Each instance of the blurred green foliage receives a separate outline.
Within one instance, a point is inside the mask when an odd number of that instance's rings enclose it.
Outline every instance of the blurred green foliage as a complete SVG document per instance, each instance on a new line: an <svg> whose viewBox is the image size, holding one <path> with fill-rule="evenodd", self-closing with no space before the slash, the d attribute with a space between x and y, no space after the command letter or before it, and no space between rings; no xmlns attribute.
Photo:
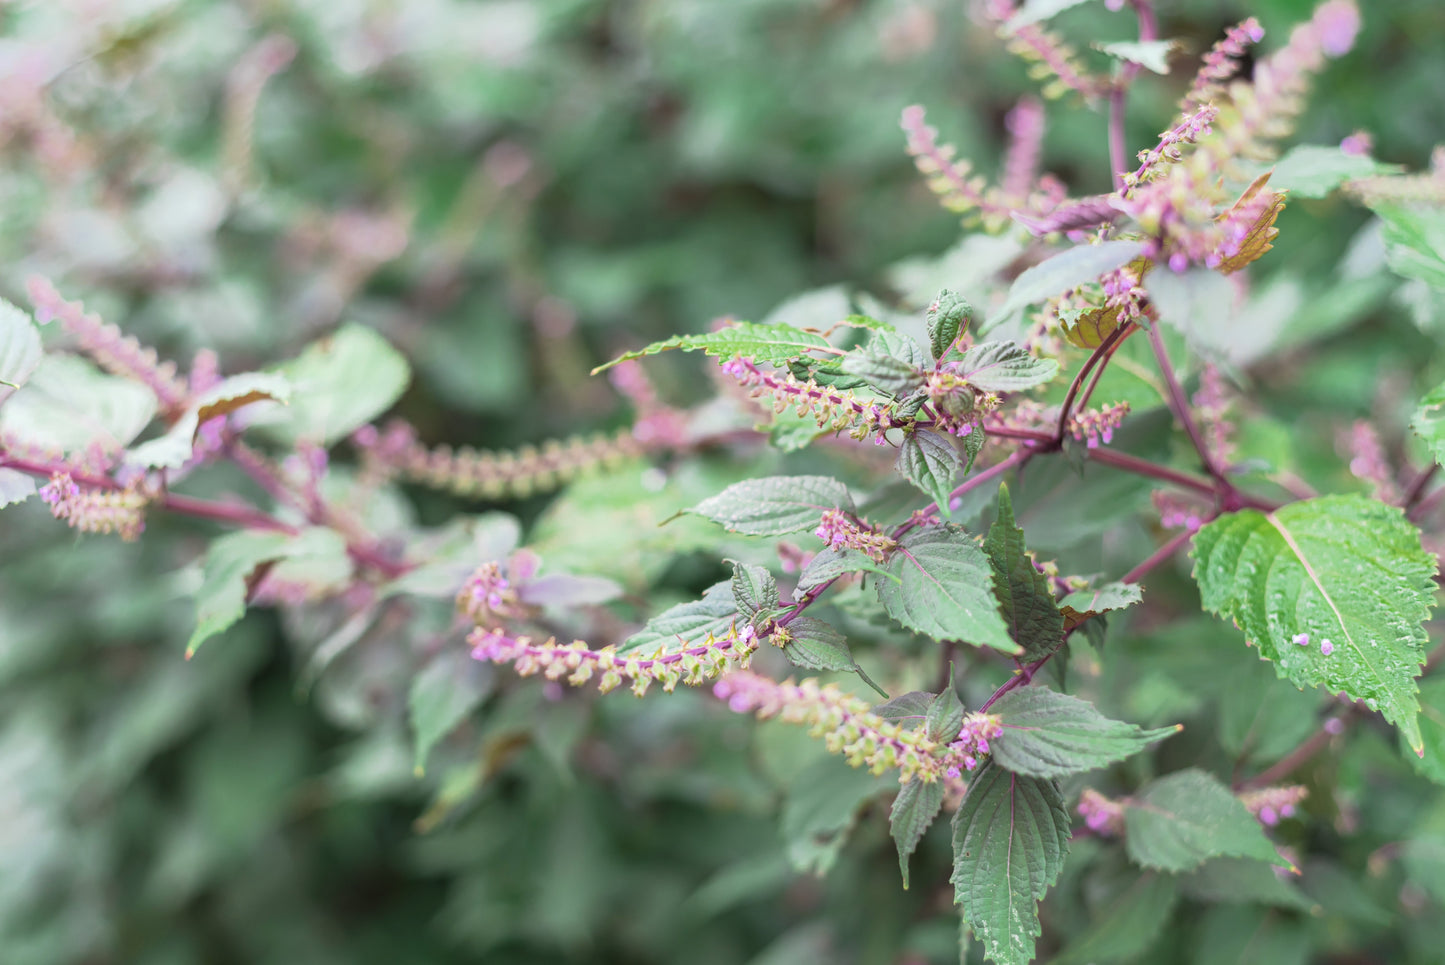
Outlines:
<svg viewBox="0 0 1445 965"><path fill-rule="evenodd" d="M1005 113L1032 85L962 4L948 0L44 0L5 4L0 52L0 290L16 303L31 272L60 276L96 310L176 359L214 348L232 372L282 359L345 319L376 327L411 358L415 377L399 408L430 440L500 447L623 422L621 403L588 369L614 352L730 316L760 318L792 294L838 283L882 288L900 258L935 258L960 236L904 157L897 114L915 102L983 172L997 165ZM463 659L413 683L414 668L441 649L445 613L369 626L334 664L320 664L312 643L336 611L281 618L263 610L183 663L204 536L193 524L157 518L143 543L57 539L55 524L33 503L0 518L0 960L9 963L753 962L944 962L958 957L938 828L914 856L913 891L901 892L874 780L826 757L806 736L729 715L700 693L649 701L569 699ZM1047 934L1095 942L1068 960L1168 963L1439 962L1445 805L1382 738L1367 732L1310 801L1309 865L1300 885L1193 876L1161 899L1120 862L1082 841L1042 912ZM1335 430L1357 416L1402 426L1421 385L1445 375L1424 360L1445 327L1445 310L1370 282L1383 268L1356 235L1367 216L1337 199L1290 204L1265 285L1312 346L1308 364L1288 353L1251 372L1261 408L1288 416L1245 423L1242 450L1276 466L1288 456L1320 488L1351 486L1332 450ZM1192 709L1162 760L1228 770L1219 750L1270 760L1292 747L1316 703L1250 665L1226 680L1197 672L1227 646L1212 621L1176 623L1161 637L1142 618L1084 666L1099 707L1148 723ZM1370 5L1358 49L1322 78L1298 139L1323 144L1366 127L1381 159L1422 167L1445 125L1445 30L1435 0ZM565 569L612 561L631 585L661 582L635 616L694 593L722 575L684 523L616 545L640 506L671 513L755 468L717 460L685 467L660 493L645 474L577 484L542 516L528 542ZM1137 527L1117 526L1104 546L1069 506L1091 499L1061 464L1028 478L1019 519L1039 546L1096 568L1145 544ZM1081 193L1107 187L1101 114L1068 102L1050 106L1045 165ZM1279 30L1309 14L1310 0L1163 2L1164 31L1200 51L1246 12ZM415 687L439 686L460 728L415 775L407 707ZM1167 123L1180 82L1174 77L1134 100L1129 143L1144 147ZM1131 27L1093 2L1059 18L1071 36L1122 40ZM374 519L444 521L460 504L417 492L414 506L367 506ZM1156 934L1105 923L1158 915L1129 904L1139 894L1192 909ZM678 403L700 396L693 359L658 366L662 390ZM1153 614L1197 605L1176 572L1154 589ZM864 638L881 632L867 601L840 601L841 617ZM1110 477L1106 500L1143 501L1132 478ZM216 493L249 485L224 473L195 480ZM546 503L514 505L530 524ZM1253 886L1261 905L1231 903Z"/></svg>

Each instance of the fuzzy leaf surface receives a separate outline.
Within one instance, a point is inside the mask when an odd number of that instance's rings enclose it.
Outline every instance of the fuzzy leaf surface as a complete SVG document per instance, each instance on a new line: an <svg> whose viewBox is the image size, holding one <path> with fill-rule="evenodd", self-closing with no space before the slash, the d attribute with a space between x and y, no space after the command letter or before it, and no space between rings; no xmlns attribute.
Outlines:
<svg viewBox="0 0 1445 965"><path fill-rule="evenodd" d="M1049 381L1058 373L1058 364L1056 360L1035 357L1013 342L986 342L969 348L957 364L960 374L976 387L986 391L1009 392L1022 391Z"/></svg>
<svg viewBox="0 0 1445 965"><path fill-rule="evenodd" d="M43 354L42 344L38 330L28 314L7 301L0 299L0 404L27 381L39 365Z"/></svg>
<svg viewBox="0 0 1445 965"><path fill-rule="evenodd" d="M1423 397L1411 420L1411 429L1423 440L1427 443L1436 462L1445 465L1445 410L1445 383L1441 383Z"/></svg>
<svg viewBox="0 0 1445 965"><path fill-rule="evenodd" d="M894 397L903 397L923 385L924 375L913 365L900 359L868 349L846 355L841 361L841 371L858 377L874 387Z"/></svg>
<svg viewBox="0 0 1445 965"><path fill-rule="evenodd" d="M930 305L926 314L927 328L932 356L935 360L940 360L956 340L960 333L967 330L973 316L972 306L962 295L949 289L942 289Z"/></svg>
<svg viewBox="0 0 1445 965"><path fill-rule="evenodd" d="M776 609L779 601L777 584L771 573L764 567L734 561L731 587L735 604L739 612L751 620L761 613L770 613Z"/></svg>
<svg viewBox="0 0 1445 965"><path fill-rule="evenodd" d="M360 324L348 324L305 348L298 357L278 367L294 391L289 406L247 415L252 424L267 426L269 431L286 441L308 440L329 446L390 408L410 382L410 368L406 359L377 332Z"/></svg>
<svg viewBox="0 0 1445 965"><path fill-rule="evenodd" d="M1024 271L1014 280L1004 303L980 329L979 334L984 334L1024 307L1059 295L1066 291L1097 280L1101 276L1119 268L1143 254L1145 250L1142 242L1118 240L1091 245L1085 244L1068 249Z"/></svg>
<svg viewBox="0 0 1445 965"><path fill-rule="evenodd" d="M307 558L317 562L346 558L345 543L338 534L329 529L313 528L294 534L258 531L238 531L219 537L212 542L204 559L202 584L197 594L197 625L187 645L188 657L209 638L222 632L241 619L245 612L248 581L255 569L263 563L283 560Z"/></svg>
<svg viewBox="0 0 1445 965"><path fill-rule="evenodd" d="M821 476L776 476L747 480L734 484L688 511L716 522L733 532L759 536L779 536L816 528L824 511L835 508L853 510L853 503L846 486L834 478Z"/></svg>
<svg viewBox="0 0 1445 965"><path fill-rule="evenodd" d="M1177 733L1180 728L1172 727L1144 730L1132 724L1105 718L1090 702L1038 686L1025 686L1006 693L991 708L1004 731L990 743L990 750L999 765L1015 773L1038 777L1059 777L1103 767L1137 753L1152 743Z"/></svg>
<svg viewBox="0 0 1445 965"><path fill-rule="evenodd" d="M1393 173L1402 169L1399 165L1382 163L1364 155L1347 154L1337 146L1315 145L1299 145L1286 152L1274 166L1270 184L1277 191L1289 191L1293 197L1317 199L1326 197L1345 182L1354 179Z"/></svg>
<svg viewBox="0 0 1445 965"><path fill-rule="evenodd" d="M592 371L594 375L625 361L641 358L674 349L686 351L704 351L707 355L730 358L739 355L763 362L783 362L817 348L828 348L828 343L821 336L784 324L761 324L739 320L716 332L676 336L624 354Z"/></svg>
<svg viewBox="0 0 1445 965"><path fill-rule="evenodd" d="M13 469L0 467L0 508L23 502L36 492L36 483L32 476Z"/></svg>
<svg viewBox="0 0 1445 965"><path fill-rule="evenodd" d="M1416 679L1423 661L1427 636L1422 626L1434 602L1436 560L1421 548L1419 532L1400 509L1362 496L1330 496L1296 502L1269 514L1249 509L1223 516L1201 528L1194 538L1195 575L1205 608L1236 623L1280 675L1300 686L1319 686L1367 702L1401 730L1413 750L1421 752ZM1298 634L1308 634L1307 646L1292 643ZM1327 639L1334 649L1328 656L1320 649Z"/></svg>
<svg viewBox="0 0 1445 965"><path fill-rule="evenodd" d="M135 447L127 456L127 463L152 468L178 468L191 458L194 451L194 440L202 425L211 419L228 414L253 403L262 401L289 402L290 386L286 378L276 373L253 372L241 374L227 378L201 395L165 434Z"/></svg>
<svg viewBox="0 0 1445 965"><path fill-rule="evenodd" d="M138 436L155 414L158 400L148 387L128 379L104 373L82 357L52 352L44 356L24 386L0 407L0 433L16 441L70 453L96 443L111 449L125 446Z"/></svg>
<svg viewBox="0 0 1445 965"><path fill-rule="evenodd" d="M998 608L1013 640L1022 648L1024 659L1035 660L1061 646L1064 620L1054 600L1048 578L1036 568L1026 551L1023 531L1016 525L1008 486L1000 486L997 513L984 545L992 569Z"/></svg>
<svg viewBox="0 0 1445 965"><path fill-rule="evenodd" d="M1384 224L1382 236L1385 243L1387 263L1394 272L1402 277L1419 279L1437 290L1445 290L1445 213L1422 205L1412 206L1380 205L1375 209Z"/></svg>
<svg viewBox="0 0 1445 965"><path fill-rule="evenodd" d="M810 617L802 616L791 621L787 628L793 639L784 646L783 653L794 666L809 670L850 672L857 668L843 633L825 622Z"/></svg>
<svg viewBox="0 0 1445 965"><path fill-rule="evenodd" d="M413 678L408 692L408 711L414 739L414 769L421 774L432 748L468 716L490 692L492 679L489 665L471 659L464 650L454 649L443 651Z"/></svg>
<svg viewBox="0 0 1445 965"><path fill-rule="evenodd" d="M740 618L730 581L723 581L705 590L701 599L678 604L653 617L639 632L631 636L619 647L619 651L665 647L682 644L695 644L705 639L709 634L719 637L727 633Z"/></svg>
<svg viewBox="0 0 1445 965"><path fill-rule="evenodd" d="M942 781L924 782L915 777L901 788L890 810L890 832L897 848L904 890L909 887L909 859L924 834L935 820L942 806L944 795L944 785Z"/></svg>
<svg viewBox="0 0 1445 965"><path fill-rule="evenodd" d="M1057 784L1051 780L1015 775L988 761L976 773L953 821L954 868L951 880L964 917L989 958L1000 965L1026 965L1033 960L1035 941L1042 932L1036 906L1061 872L1070 836L1070 820Z"/></svg>
<svg viewBox="0 0 1445 965"><path fill-rule="evenodd" d="M957 449L952 441L938 433L922 429L905 434L894 469L933 499L944 516L949 516L949 497L962 465Z"/></svg>
<svg viewBox="0 0 1445 965"><path fill-rule="evenodd" d="M1134 862L1146 868L1178 872L1192 870L1207 859L1220 856L1246 857L1276 864L1283 862L1245 805L1212 775L1197 769L1187 769L1152 782L1125 805L1126 851Z"/></svg>
<svg viewBox="0 0 1445 965"><path fill-rule="evenodd" d="M1169 61L1170 56L1179 46L1178 42L1171 40L1156 40L1154 41L1126 41L1111 43L1094 44L1096 48L1107 55L1145 68L1157 74L1166 75L1170 72Z"/></svg>
<svg viewBox="0 0 1445 965"><path fill-rule="evenodd" d="M915 528L903 537L887 563L887 572L898 579L877 581L878 597L892 617L905 626L940 640L958 640L978 646L990 646L1013 654L1020 650L1009 635L993 594L994 577L986 555L964 531L956 527L946 525Z"/></svg>
<svg viewBox="0 0 1445 965"><path fill-rule="evenodd" d="M844 548L826 547L815 555L803 569L793 595L795 599L801 599L806 592L844 574L855 572L877 573L885 579L890 578L885 570L860 551Z"/></svg>

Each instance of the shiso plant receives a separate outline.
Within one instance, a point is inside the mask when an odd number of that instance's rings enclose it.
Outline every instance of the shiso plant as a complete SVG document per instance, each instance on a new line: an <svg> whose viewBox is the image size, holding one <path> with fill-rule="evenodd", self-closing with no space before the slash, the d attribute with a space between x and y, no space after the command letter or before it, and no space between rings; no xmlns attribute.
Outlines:
<svg viewBox="0 0 1445 965"><path fill-rule="evenodd" d="M815 797L782 816L792 866L826 874L861 823L887 824L904 889L947 892L961 920L960 947L1003 965L1035 962L1044 933L1055 962L1127 961L1145 952L1181 905L1242 900L1261 917L1247 928L1288 944L1288 920L1330 900L1297 883L1322 835L1349 835L1347 808L1325 802L1334 767L1354 767L1393 730L1402 767L1445 783L1445 698L1427 628L1437 595L1445 384L1419 399L1402 444L1403 424L1358 423L1342 442L1341 493L1318 493L1259 431L1268 395L1253 391L1259 329L1285 324L1250 278L1256 261L1289 258L1292 240L1276 224L1288 203L1340 194L1372 213L1371 233L1342 272L1396 274L1427 315L1445 300L1445 159L1420 174L1372 159L1368 135L1283 150L1316 75L1351 50L1361 19L1353 0L1327 0L1293 28L1245 19L1202 55L1170 127L1144 146L1126 141L1130 93L1146 79L1162 89L1184 53L1162 34L1152 0L1109 3L1138 22L1138 40L1103 44L1086 57L1045 25L1072 4L989 0L981 7L1053 100L1098 112L1113 190L1084 196L1039 169L1046 108L1027 98L1008 116L1012 142L996 184L955 155L917 105L902 109L903 145L940 202L974 230L931 300L912 305L907 292L857 293L829 318L732 320L626 352L597 368L634 411L626 428L494 452L445 445L421 427L386 417L411 378L406 356L366 324L336 324L327 307L399 253L406 229L391 217L356 218L333 235L333 272L305 303L322 335L283 361L232 372L212 351L169 362L38 274L24 292L29 310L0 304L0 506L39 506L78 533L141 542L157 516L215 523L186 584L196 615L183 652L197 666L253 608L276 608L306 645L299 687L309 693L361 648L375 653L417 626L380 666L408 675L409 764L421 776L438 753L455 763L420 827L441 824L515 753L507 735L478 737L469 722L498 691L588 708L612 690L664 702L691 688L714 702L710 710L798 727L828 756L806 761ZM283 38L254 48L229 93L228 190L243 195L250 176L249 125L263 86L295 53ZM487 504L542 496L570 486L529 534L507 513L465 514L437 525L398 524L407 493L425 489ZM1151 577L1185 560L1209 622L1130 623ZM1410 901L1445 897L1436 860L1445 840L1426 821L1370 860L1401 863ZM705 355L708 399L673 405L649 376L650 357L674 350ZM1183 660L1228 707L1218 735L1190 733L1199 695L1164 681L1162 659ZM721 577L685 600L651 595L675 549ZM84 152L40 116L33 126L60 164ZM580 515L602 519L590 554L568 549ZM1069 898L1045 930L1039 903L1070 874ZM505 152L489 158L489 176L512 185L526 173ZM1261 53L1267 26L1287 39ZM951 849L945 875L928 848Z"/></svg>

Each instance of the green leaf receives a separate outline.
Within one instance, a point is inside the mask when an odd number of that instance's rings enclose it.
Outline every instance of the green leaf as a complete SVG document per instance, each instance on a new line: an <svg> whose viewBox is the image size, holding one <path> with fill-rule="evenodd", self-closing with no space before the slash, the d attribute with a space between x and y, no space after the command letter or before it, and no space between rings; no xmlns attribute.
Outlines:
<svg viewBox="0 0 1445 965"><path fill-rule="evenodd" d="M0 408L0 433L19 442L70 453L96 443L110 450L128 445L152 421L158 401L148 387L124 378L104 374L87 361L76 356L52 353L44 356L26 384Z"/></svg>
<svg viewBox="0 0 1445 965"><path fill-rule="evenodd" d="M164 435L137 446L128 453L126 460L129 464L152 468L179 468L193 456L195 437L201 426L211 419L224 415L256 402L267 401L286 403L290 396L290 383L279 374L254 372L242 374L225 379L198 397Z"/></svg>
<svg viewBox="0 0 1445 965"><path fill-rule="evenodd" d="M730 585L737 610L750 621L756 620L759 614L768 615L778 608L779 596L776 581L766 567L732 561L733 573Z"/></svg>
<svg viewBox="0 0 1445 965"><path fill-rule="evenodd" d="M925 732L929 740L944 743L954 740L959 734L965 715L965 709L953 685L948 685L930 701L925 716Z"/></svg>
<svg viewBox="0 0 1445 965"><path fill-rule="evenodd" d="M1424 396L1415 412L1410 424L1412 430L1427 443L1436 462L1445 466L1445 413L1441 413L1445 405L1445 383L1441 383Z"/></svg>
<svg viewBox="0 0 1445 965"><path fill-rule="evenodd" d="M987 391L1008 392L1022 391L1049 381L1058 373L1057 360L1033 357L1023 348L1011 342L987 342L969 347L957 364L959 374L977 388Z"/></svg>
<svg viewBox="0 0 1445 965"><path fill-rule="evenodd" d="M897 581L877 581L878 597L891 616L904 626L940 640L958 640L978 646L990 646L1012 654L1020 650L1009 636L993 595L993 575L987 558L973 540L957 526L919 526L905 535L887 563L887 570Z"/></svg>
<svg viewBox="0 0 1445 965"><path fill-rule="evenodd" d="M942 781L924 782L915 777L903 786L896 797L890 810L890 832L897 848L903 886L906 891L909 886L909 859L924 834L933 823L942 807L944 795L944 785Z"/></svg>
<svg viewBox="0 0 1445 965"><path fill-rule="evenodd" d="M882 718L890 720L924 720L932 703L937 695L922 691L912 691L873 706L871 712Z"/></svg>
<svg viewBox="0 0 1445 965"><path fill-rule="evenodd" d="M430 751L474 710L491 691L493 677L489 666L471 659L463 649L445 649L413 678L409 691L408 706L414 741L414 769L418 776L423 773Z"/></svg>
<svg viewBox="0 0 1445 965"><path fill-rule="evenodd" d="M904 435L895 467L896 471L933 499L942 515L946 517L950 514L949 506L950 494L961 469L961 461L956 447L948 437L932 431L919 429Z"/></svg>
<svg viewBox="0 0 1445 965"><path fill-rule="evenodd" d="M1315 685L1362 700L1399 727L1413 749L1422 752L1415 678L1424 659L1425 633L1421 625L1429 615L1434 600L1436 559L1421 548L1419 533L1399 509L1362 496L1331 496L1296 502L1269 514L1250 509L1221 517L1200 529L1194 538L1195 575L1205 608L1234 621L1264 657L1274 662L1277 673L1300 686ZM1292 643L1298 634L1308 634L1307 646ZM1330 656L1321 651L1326 640L1333 646Z"/></svg>
<svg viewBox="0 0 1445 965"><path fill-rule="evenodd" d="M1302 691L1279 679L1264 662L1249 660L1240 663L1220 679L1221 689L1218 718L1219 744L1239 762L1271 763L1283 757L1314 733L1319 727L1318 709L1323 695L1314 690Z"/></svg>
<svg viewBox="0 0 1445 965"><path fill-rule="evenodd" d="M1147 949L1168 922L1178 899L1178 888L1174 877L1153 872L1142 872L1114 893L1103 907L1091 909L1089 928L1074 938L1049 965L1090 965L1133 960Z"/></svg>
<svg viewBox="0 0 1445 965"><path fill-rule="evenodd" d="M844 635L832 626L820 620L804 616L793 620L786 626L793 639L783 647L784 654L794 666L812 670L852 672L857 666L850 652Z"/></svg>
<svg viewBox="0 0 1445 965"><path fill-rule="evenodd" d="M27 382L41 362L43 351L39 331L27 313L7 301L0 299L0 404Z"/></svg>
<svg viewBox="0 0 1445 965"><path fill-rule="evenodd" d="M288 379L293 393L289 407L251 415L251 425L265 425L270 433L288 442L307 440L329 446L389 409L407 387L411 374L406 359L378 333L362 325L350 324L305 348L298 357L280 366L278 371Z"/></svg>
<svg viewBox="0 0 1445 965"><path fill-rule="evenodd" d="M1147 785L1140 794L1125 802L1126 850L1133 861L1144 867L1176 872L1192 870L1207 859L1220 856L1246 857L1275 864L1284 863L1244 804L1213 776L1195 768L1168 775Z"/></svg>
<svg viewBox="0 0 1445 965"><path fill-rule="evenodd" d="M1109 43L1094 43L1095 48L1111 57L1141 66L1157 74L1166 75L1170 72L1169 65L1169 58L1179 45L1178 40L1156 40L1154 41L1129 41Z"/></svg>
<svg viewBox="0 0 1445 965"><path fill-rule="evenodd" d="M1445 290L1445 211L1420 205L1410 206L1381 205L1374 209L1384 223L1382 235L1386 248L1386 258L1390 268L1401 277L1418 279L1436 289Z"/></svg>
<svg viewBox="0 0 1445 965"><path fill-rule="evenodd" d="M1013 640L1021 647L1024 659L1036 660L1062 645L1064 623L1063 617L1054 601L1048 578L1038 570L1026 551L1023 532L1015 523L1011 499L1006 485L1000 487L996 517L990 528L984 546L990 562L998 608Z"/></svg>
<svg viewBox="0 0 1445 965"><path fill-rule="evenodd" d="M789 787L782 806L780 829L787 846L789 859L797 870L824 874L831 868L856 821L857 812L862 804L886 790L890 783L887 778L872 775L865 770L852 767L836 756L828 755L799 771Z"/></svg>
<svg viewBox="0 0 1445 965"><path fill-rule="evenodd" d="M840 366L842 372L857 376L870 385L894 397L903 397L923 385L924 375L913 365L889 355L878 354L868 349L862 349L849 354L842 359Z"/></svg>
<svg viewBox="0 0 1445 965"><path fill-rule="evenodd" d="M1317 199L1326 197L1345 182L1354 179L1394 173L1403 169L1398 165L1381 163L1367 156L1347 154L1337 146L1299 145L1286 152L1274 166L1269 185L1272 191L1288 191L1294 197Z"/></svg>
<svg viewBox="0 0 1445 965"><path fill-rule="evenodd" d="M187 645L187 657L191 656L205 640L222 632L241 619L245 612L249 578L258 565L284 557L299 537L280 532L240 531L221 536L211 543L204 562L202 584L197 595L197 625Z"/></svg>
<svg viewBox="0 0 1445 965"><path fill-rule="evenodd" d="M941 360L960 334L966 331L973 318L973 308L962 295L949 289L942 289L927 309L927 328L931 353L934 360Z"/></svg>
<svg viewBox="0 0 1445 965"><path fill-rule="evenodd" d="M985 334L1026 306L1052 298L1084 284L1097 281L1101 276L1125 265L1144 254L1145 247L1142 242L1117 240L1093 244L1082 244L1064 251L1024 271L1014 280L1004 303L979 330L979 336Z"/></svg>
<svg viewBox="0 0 1445 965"><path fill-rule="evenodd" d="M677 645L695 645L710 635L720 637L727 633L740 618L730 581L723 581L705 590L702 599L675 605L649 620L642 630L630 637L619 647L619 651L644 649L649 650Z"/></svg>
<svg viewBox="0 0 1445 965"><path fill-rule="evenodd" d="M1149 744L1173 735L1182 729L1179 725L1144 731L1132 724L1106 718L1089 702L1038 686L1025 686L1006 693L992 706L991 713L998 718L1004 732L990 742L990 751L999 765L1015 773L1038 777L1058 777L1106 766L1145 749Z"/></svg>
<svg viewBox="0 0 1445 965"><path fill-rule="evenodd" d="M1269 905L1309 912L1314 909L1314 902L1294 885L1282 880L1271 865L1238 857L1222 857L1209 860L1192 872L1179 878L1180 887L1189 898L1203 901Z"/></svg>
<svg viewBox="0 0 1445 965"><path fill-rule="evenodd" d="M1025 0L1004 25L1004 31L1011 33L1022 27L1049 19L1065 10L1083 3L1088 0Z"/></svg>
<svg viewBox="0 0 1445 965"><path fill-rule="evenodd" d="M1445 784L1445 678L1433 677L1420 682L1421 728L1424 751L1423 755L1408 754L1417 772L1438 784ZM1401 740L1402 749L1407 746L1402 735Z"/></svg>
<svg viewBox="0 0 1445 965"><path fill-rule="evenodd" d="M1033 960L1035 941L1041 932L1036 905L1060 874L1070 838L1070 819L1055 781L1015 775L988 761L977 771L953 821L955 899L988 958L1001 965L1026 965Z"/></svg>
<svg viewBox="0 0 1445 965"><path fill-rule="evenodd" d="M1092 588L1071 592L1058 602L1058 606L1067 616L1070 612L1079 616L1125 609L1142 601L1142 590L1139 584L1112 582Z"/></svg>
<svg viewBox="0 0 1445 965"><path fill-rule="evenodd" d="M963 438L963 447L966 458L962 471L962 476L970 473L976 458L983 448L986 441L986 433L981 431L967 433Z"/></svg>
<svg viewBox="0 0 1445 965"><path fill-rule="evenodd" d="M865 350L873 354L894 358L916 369L922 369L929 366L931 360L924 348L911 336L892 330L877 330L871 334Z"/></svg>
<svg viewBox="0 0 1445 965"><path fill-rule="evenodd" d="M676 336L627 353L592 370L595 375L622 362L653 355L669 350L704 351L707 355L729 358L740 355L757 361L778 363L801 355L810 350L829 347L827 341L815 334L784 324L761 324L737 320L719 331L692 335Z"/></svg>
<svg viewBox="0 0 1445 965"><path fill-rule="evenodd" d="M718 523L730 531L754 536L779 536L816 528L824 511L840 507L851 512L854 506L846 487L835 478L820 476L776 476L742 481L730 486L717 495L707 499L687 511Z"/></svg>
<svg viewBox="0 0 1445 965"><path fill-rule="evenodd" d="M502 561L520 544L521 528L518 519L506 513L493 512L474 516L457 517L435 530L418 532L407 548L406 560L413 568L380 588L379 595L384 598L398 593L435 598L453 598L481 561Z"/></svg>
<svg viewBox="0 0 1445 965"><path fill-rule="evenodd" d="M0 467L0 508L23 502L36 492L36 486L34 478L27 474L13 469Z"/></svg>
<svg viewBox="0 0 1445 965"><path fill-rule="evenodd" d="M886 579L898 579L861 552L851 549L826 547L814 556L804 568L799 577L798 583L793 595L795 599L800 599L810 590L844 574L855 572L866 572L878 574Z"/></svg>

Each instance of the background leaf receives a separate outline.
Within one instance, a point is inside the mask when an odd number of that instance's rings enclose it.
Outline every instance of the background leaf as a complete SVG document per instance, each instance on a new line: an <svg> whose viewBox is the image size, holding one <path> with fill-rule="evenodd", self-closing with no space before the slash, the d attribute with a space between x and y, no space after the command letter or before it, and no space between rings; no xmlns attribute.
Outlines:
<svg viewBox="0 0 1445 965"><path fill-rule="evenodd" d="M1198 769L1186 769L1152 782L1125 804L1126 847L1130 858L1141 866L1175 872L1189 871L1213 856L1239 856L1276 864L1284 863L1247 808L1214 777Z"/></svg>

